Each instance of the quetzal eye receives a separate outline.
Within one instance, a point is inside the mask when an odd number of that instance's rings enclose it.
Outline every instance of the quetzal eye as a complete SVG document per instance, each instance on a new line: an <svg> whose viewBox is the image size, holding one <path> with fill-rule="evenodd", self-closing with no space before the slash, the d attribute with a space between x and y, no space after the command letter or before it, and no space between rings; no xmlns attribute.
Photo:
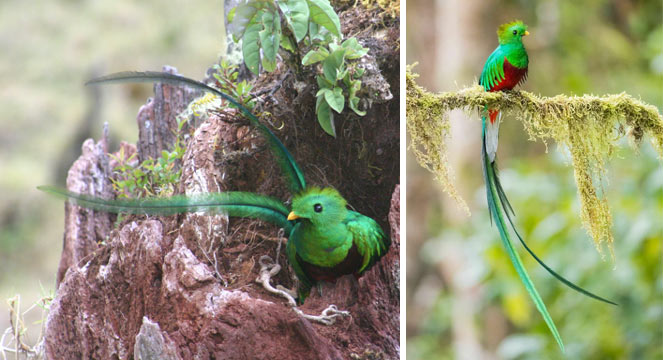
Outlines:
<svg viewBox="0 0 663 360"><path fill-rule="evenodd" d="M314 211L318 213L322 212L323 209L321 204L318 203L314 205Z"/></svg>
<svg viewBox="0 0 663 360"><path fill-rule="evenodd" d="M517 33L517 30L513 30L513 35L517 35L518 31Z"/></svg>

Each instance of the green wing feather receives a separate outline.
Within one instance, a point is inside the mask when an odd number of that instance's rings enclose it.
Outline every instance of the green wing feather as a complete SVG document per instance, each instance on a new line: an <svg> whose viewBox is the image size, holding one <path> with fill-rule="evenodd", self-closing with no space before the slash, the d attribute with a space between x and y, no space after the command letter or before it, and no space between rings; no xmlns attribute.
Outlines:
<svg viewBox="0 0 663 360"><path fill-rule="evenodd" d="M488 205L490 210L491 216L494 219L504 246L508 254L511 261L526 289L553 335L562 351L564 353L564 346L560 335L544 303L529 276L518 254L515 250L509 234L502 214L504 210L500 200L495 179L495 170L486 153L485 136L486 120L484 116L483 120L482 151L484 176L486 184Z"/></svg>
<svg viewBox="0 0 663 360"><path fill-rule="evenodd" d="M505 78L504 70L503 68L505 56L502 51L501 47L498 46L488 58L485 64L479 79L479 84L483 86L486 91L488 91Z"/></svg>
<svg viewBox="0 0 663 360"><path fill-rule="evenodd" d="M358 272L360 274L369 269L380 258L386 254L391 244L390 238L384 234L379 224L373 219L353 211L349 211L349 215L345 225L352 235L354 244L357 246L358 253L363 256L363 262L361 267Z"/></svg>
<svg viewBox="0 0 663 360"><path fill-rule="evenodd" d="M288 179L291 190L295 193L303 190L306 186L304 176L294 159L279 139L274 135L272 131L260 122L258 118L245 107L230 96L208 85L198 81L178 75L162 72L156 72L148 71L146 72L121 72L112 74L89 80L86 84L120 83L135 82L160 82L180 86L185 85L195 89L213 93L221 97L229 102L241 111L251 122L254 126L260 130L267 139L274 154Z"/></svg>
<svg viewBox="0 0 663 360"><path fill-rule="evenodd" d="M115 213L146 214L153 215L169 215L187 212L222 213L232 217L254 218L271 223L284 229L288 235L292 229L292 224L287 219L289 211L279 200L259 194L243 192L206 193L191 197L181 196L175 196L167 198L117 199L107 200L92 196L71 192L60 188L49 186L38 186L40 190L65 199L76 205L100 211Z"/></svg>
<svg viewBox="0 0 663 360"><path fill-rule="evenodd" d="M298 260L295 243L296 239L292 239L297 236L301 236L301 231L295 231L297 227L302 225L298 222L294 227L286 246L286 251L289 263L293 269L299 281L298 294L298 298L297 300L300 305L304 303L305 299L308 297L314 281L307 276Z"/></svg>

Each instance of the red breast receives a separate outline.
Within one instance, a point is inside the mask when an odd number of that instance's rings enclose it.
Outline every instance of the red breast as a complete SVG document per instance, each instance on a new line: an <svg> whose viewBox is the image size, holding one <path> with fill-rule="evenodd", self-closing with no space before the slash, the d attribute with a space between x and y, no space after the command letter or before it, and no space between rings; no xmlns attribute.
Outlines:
<svg viewBox="0 0 663 360"><path fill-rule="evenodd" d="M492 92L504 90L511 90L517 85L522 82L526 79L527 75L528 67L518 68L509 63L505 56L503 67L504 71L504 78L491 88L489 91ZM489 112L489 116L491 123L494 123L500 111L491 109Z"/></svg>
<svg viewBox="0 0 663 360"><path fill-rule="evenodd" d="M509 90L513 89L515 86L522 82L526 79L527 75L528 68L518 68L509 63L505 56L503 67L505 77L488 91L495 92L493 91Z"/></svg>

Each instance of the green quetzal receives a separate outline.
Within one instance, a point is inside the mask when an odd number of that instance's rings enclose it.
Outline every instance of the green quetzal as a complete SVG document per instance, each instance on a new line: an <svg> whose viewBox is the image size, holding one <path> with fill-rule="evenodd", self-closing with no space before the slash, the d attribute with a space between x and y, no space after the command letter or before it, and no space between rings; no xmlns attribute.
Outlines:
<svg viewBox="0 0 663 360"><path fill-rule="evenodd" d="M505 215L514 232L529 254L553 276L569 287L585 295L610 304L616 304L579 287L558 274L545 264L526 244L516 229L512 220L513 210L503 190L497 174L496 155L498 143L498 135L501 112L497 109L490 109L486 108L482 117L482 158L483 170L490 216L494 220L507 253L527 291L547 324L563 352L564 348L562 340L542 300L528 274L518 254L515 250L505 220ZM526 80L529 62L527 53L522 41L522 37L529 35L526 25L520 21L514 21L500 26L497 31L499 44L487 59L478 83L487 91L493 92L512 89Z"/></svg>
<svg viewBox="0 0 663 360"><path fill-rule="evenodd" d="M67 199L77 205L102 211L118 213L165 215L188 212L224 213L232 217L242 217L259 219L283 228L287 237L287 258L299 280L298 301L303 304L313 285L321 281L334 281L341 276L351 274L358 278L388 251L391 241L376 221L371 218L346 208L346 201L335 188L307 187L301 170L281 141L245 107L226 94L201 82L173 74L157 72L122 72L91 80L87 84L130 82L159 82L188 86L218 95L237 107L266 138L279 165L282 169L293 194L291 210L277 199L255 193L239 192L207 193L189 197L180 195L166 198L122 199L108 200L43 185L39 189Z"/></svg>

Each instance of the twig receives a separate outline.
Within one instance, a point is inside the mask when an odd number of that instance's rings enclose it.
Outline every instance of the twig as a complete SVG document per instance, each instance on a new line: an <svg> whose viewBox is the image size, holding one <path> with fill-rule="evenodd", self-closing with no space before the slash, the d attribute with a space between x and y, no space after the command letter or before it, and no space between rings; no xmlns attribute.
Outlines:
<svg viewBox="0 0 663 360"><path fill-rule="evenodd" d="M656 151L663 159L663 117L655 106L647 104L625 93L605 95L600 97L591 95L575 96L558 95L553 97L544 97L525 91L487 92L479 85L444 93L432 94L415 83L416 76L409 67L406 75L407 93L407 128L411 141L409 146L420 164L434 174L446 192L469 214L469 209L455 188L454 179L447 156L447 141L450 136L449 111L459 108L469 113L479 109L484 117L487 109L495 109L522 121L530 140L542 140L544 144L551 140L569 149L580 200L583 225L591 235L599 252L603 243L607 244L612 253L612 217L605 197L599 197L603 190L607 159L614 154L619 135L631 135L634 144L639 144L644 134L648 134Z"/></svg>
<svg viewBox="0 0 663 360"><path fill-rule="evenodd" d="M322 311L320 315L316 316L303 313L299 308L293 308L295 311L306 319L319 322L325 325L333 325L335 322L337 317L342 317L351 316L349 312L344 310L338 310L337 306L332 304Z"/></svg>
<svg viewBox="0 0 663 360"><path fill-rule="evenodd" d="M226 279L222 276L218 270L218 262L216 252L213 248L214 240L213 238L210 244L210 248L209 252L213 253L213 261L210 257L208 253L201 245L197 240L197 243L199 248L209 263L213 265L214 269L214 271L219 280L223 283L224 287L228 287L228 283Z"/></svg>
<svg viewBox="0 0 663 360"><path fill-rule="evenodd" d="M24 355L28 358L41 358L43 351L44 338L43 337L43 325L36 345L32 347L23 342L22 337L26 329L23 320L23 316L37 306L37 303L34 304L21 314L20 310L20 296L18 295L8 300L10 310L10 327L6 329L0 341L0 353L3 359L7 360L7 352L15 354L15 359L18 359L20 354ZM5 338L10 334L13 336L14 348L5 345ZM42 320L44 316L44 311L42 311Z"/></svg>
<svg viewBox="0 0 663 360"><path fill-rule="evenodd" d="M270 280L274 276L281 270L281 266L273 261L271 257L264 255L258 260L261 266L260 275L255 281L262 284L265 289L270 292L278 295L287 299L288 303L295 312L301 316L309 320L318 322L327 325L333 325L338 317L350 316L349 311L339 310L336 305L331 304L318 315L314 315L306 314L296 306L295 295L292 290L287 289L280 285L275 288L271 285ZM276 256L277 260L278 258L283 241L278 241ZM282 234L283 228L279 234Z"/></svg>
<svg viewBox="0 0 663 360"><path fill-rule="evenodd" d="M275 85L270 88L264 88L252 94L251 95L256 98L257 98L265 94L269 95L266 97L270 97L278 91L282 86L284 82L291 74L291 70L289 69L288 69Z"/></svg>

